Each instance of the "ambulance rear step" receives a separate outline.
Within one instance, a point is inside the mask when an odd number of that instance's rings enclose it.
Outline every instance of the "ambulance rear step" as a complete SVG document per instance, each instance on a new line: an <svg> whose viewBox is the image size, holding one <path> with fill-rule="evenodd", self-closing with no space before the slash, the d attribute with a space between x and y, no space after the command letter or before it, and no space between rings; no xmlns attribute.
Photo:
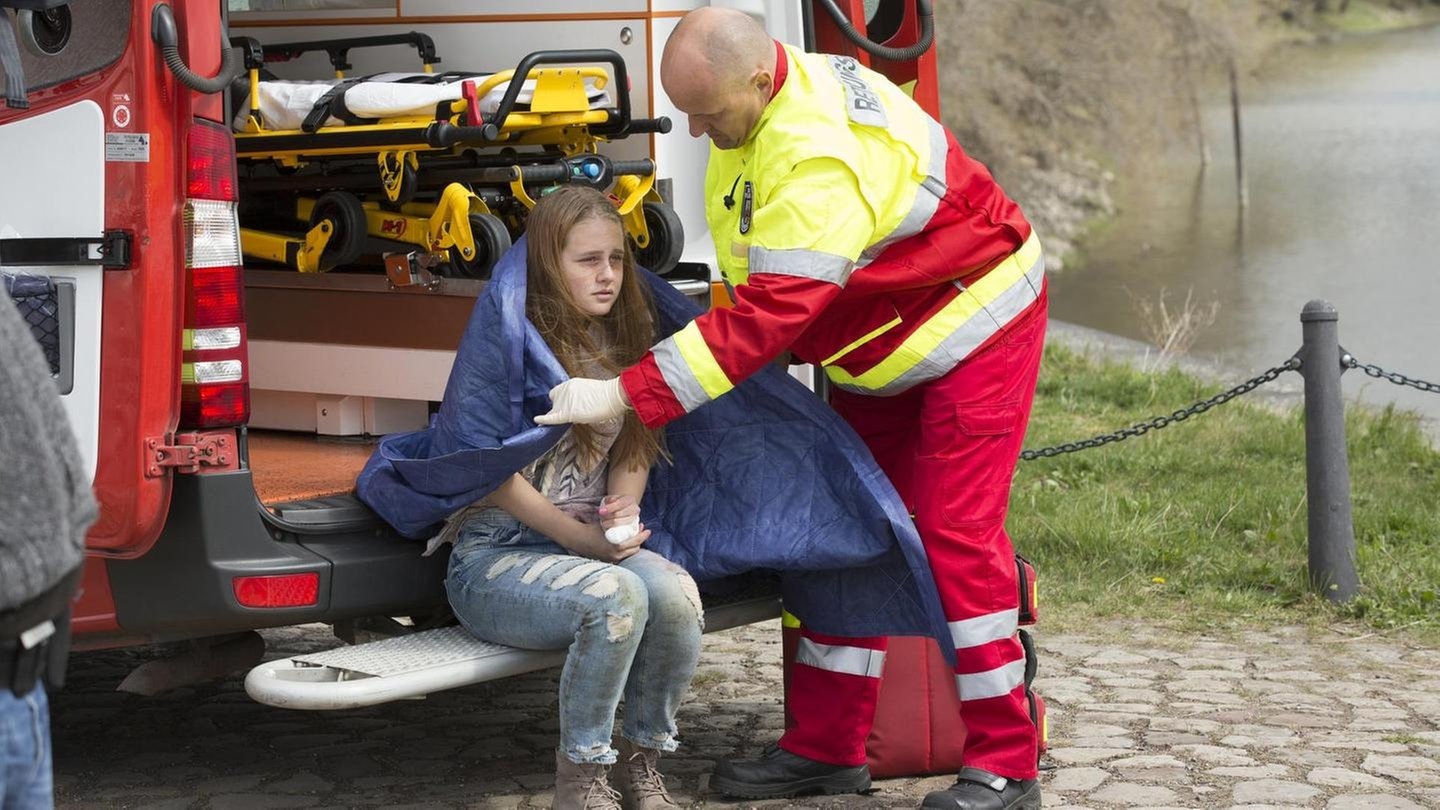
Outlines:
<svg viewBox="0 0 1440 810"><path fill-rule="evenodd" d="M564 662L564 650L544 651L524 650L477 640L462 627L454 626L267 662L252 669L244 680L247 693L258 702L281 708L318 710L351 709L403 699L423 697L431 693L552 667ZM772 584L706 600L705 629L707 633L779 617L780 599Z"/></svg>

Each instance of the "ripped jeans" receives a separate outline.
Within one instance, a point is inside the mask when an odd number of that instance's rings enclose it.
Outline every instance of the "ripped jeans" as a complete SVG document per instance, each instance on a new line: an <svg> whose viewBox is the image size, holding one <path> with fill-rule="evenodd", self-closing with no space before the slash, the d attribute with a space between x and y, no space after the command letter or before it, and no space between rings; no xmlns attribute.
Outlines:
<svg viewBox="0 0 1440 810"><path fill-rule="evenodd" d="M462 624L478 638L523 649L569 649L559 682L560 748L572 762L613 764L617 755L610 745L617 706L623 694L625 704L622 735L639 746L673 752L677 746L675 715L693 677L701 644L702 611L696 586L686 571L659 555L643 549L617 565L575 555L497 508L472 517L459 529L446 580L449 602Z"/></svg>

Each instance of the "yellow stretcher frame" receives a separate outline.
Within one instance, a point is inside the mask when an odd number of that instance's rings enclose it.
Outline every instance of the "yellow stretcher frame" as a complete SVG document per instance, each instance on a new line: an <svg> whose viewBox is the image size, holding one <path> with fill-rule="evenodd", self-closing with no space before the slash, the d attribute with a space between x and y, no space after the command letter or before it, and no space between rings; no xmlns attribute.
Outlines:
<svg viewBox="0 0 1440 810"><path fill-rule="evenodd" d="M517 155L508 185L511 194L528 212L536 203L525 187L526 168L534 170L537 160L597 155L599 141L627 135L630 127L628 87L623 60L613 51L546 51L529 54L516 68L491 74L464 88L460 99L439 102L433 115L396 116L377 123L281 130L266 129L259 108L260 68L264 63L257 43L250 39L246 57L251 105L243 129L234 135L240 162L266 162L290 171L310 163L349 158L356 161L373 160L384 202L361 200L366 235L416 245L431 254L452 250L470 262L480 248L471 227L471 214L494 215L485 201L465 184L447 183L435 203L411 201L427 157L455 156L484 147L540 146L549 150L549 156ZM242 228L243 253L285 263L302 272L323 272L320 258L336 235L324 220L313 223L302 238ZM640 250L652 243L645 215L647 204L664 205L655 189L652 163L646 175L617 174L610 189L628 234ZM612 66L619 92L619 109L591 107L586 81L599 91L611 85L611 76L603 67L551 63L562 60L607 62ZM304 49L329 48L337 75L343 79L345 43L375 44L372 37L306 44ZM509 85L497 112L486 117L477 108L478 101L507 81ZM517 75L534 82L528 111L514 109L523 81L515 81ZM668 132L669 120L661 118L637 121L637 131ZM296 218L309 222L315 200L302 195L296 205ZM429 74L438 58L421 46L423 69ZM511 213L511 229L520 230L523 218ZM295 46L277 46L291 56Z"/></svg>

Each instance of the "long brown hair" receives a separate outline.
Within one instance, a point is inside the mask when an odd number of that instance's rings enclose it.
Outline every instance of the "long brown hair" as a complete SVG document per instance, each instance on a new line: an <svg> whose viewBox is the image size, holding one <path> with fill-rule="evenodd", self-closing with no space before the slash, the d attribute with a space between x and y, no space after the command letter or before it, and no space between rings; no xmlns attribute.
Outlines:
<svg viewBox="0 0 1440 810"><path fill-rule="evenodd" d="M529 214L526 225L528 274L526 313L570 377L589 376L594 364L614 375L641 359L654 342L657 318L648 286L639 276L628 239L621 238L624 245L623 272L616 299L608 314L597 317L583 311L573 297L563 275L562 254L571 230L585 220L596 219L612 222L623 231L623 222L613 203L602 193L587 186L564 185L543 196ZM648 469L663 452L661 432L646 429L633 411L627 411L612 456L632 469ZM592 465L602 460L594 428L576 423L571 430L581 458Z"/></svg>

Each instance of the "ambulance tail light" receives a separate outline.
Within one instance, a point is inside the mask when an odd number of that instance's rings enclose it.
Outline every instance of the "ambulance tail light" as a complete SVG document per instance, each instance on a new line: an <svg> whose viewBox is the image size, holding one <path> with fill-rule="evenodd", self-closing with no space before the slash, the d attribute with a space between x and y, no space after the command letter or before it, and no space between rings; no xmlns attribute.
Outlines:
<svg viewBox="0 0 1440 810"><path fill-rule="evenodd" d="M243 425L249 418L248 352L244 307L243 273L237 212L237 184L234 142L229 131L222 126L198 119L191 122L187 139L187 194L182 215L185 246L186 293L181 382L181 429L203 429Z"/></svg>
<svg viewBox="0 0 1440 810"><path fill-rule="evenodd" d="M237 601L241 606L249 608L278 608L310 606L318 604L319 586L319 573L309 572L297 574L249 576L236 577L232 578L232 586Z"/></svg>

